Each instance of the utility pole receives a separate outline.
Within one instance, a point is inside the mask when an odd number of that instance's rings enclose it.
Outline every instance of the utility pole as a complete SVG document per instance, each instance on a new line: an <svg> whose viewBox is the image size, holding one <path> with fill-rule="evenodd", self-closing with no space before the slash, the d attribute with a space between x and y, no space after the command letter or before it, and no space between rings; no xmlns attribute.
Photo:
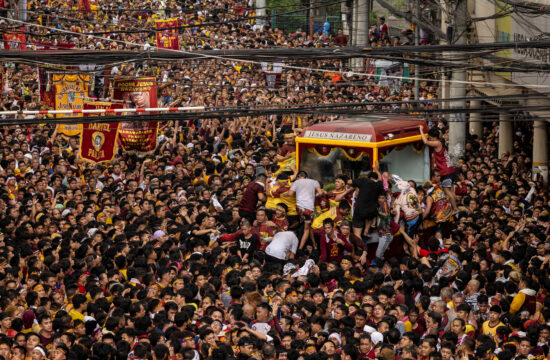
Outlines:
<svg viewBox="0 0 550 360"><path fill-rule="evenodd" d="M463 156L465 150L466 130L465 114L450 113L449 122L449 143L448 150L452 163L456 164L461 156ZM466 43L466 35L468 14L467 9L467 0L456 0L450 3L452 6L456 6L452 23L454 25L448 30L451 32L448 36L449 41L455 45L461 45ZM466 98L466 70L453 70L450 85L450 99ZM450 108L465 108L466 104L466 100L464 100L450 102Z"/></svg>
<svg viewBox="0 0 550 360"><path fill-rule="evenodd" d="M310 41L313 41L313 0L309 0L308 13L309 33Z"/></svg>
<svg viewBox="0 0 550 360"><path fill-rule="evenodd" d="M352 45L362 47L368 45L369 21L369 0L354 0L354 14L353 18L357 21L352 23L353 32ZM363 58L353 58L352 61L352 66L354 70L359 70L363 65Z"/></svg>
<svg viewBox="0 0 550 360"><path fill-rule="evenodd" d="M471 112L469 120L469 131L471 135L476 135L480 139L481 139L483 131L482 117L481 113L475 112ZM471 100L470 103L470 109L477 109L481 108L481 100Z"/></svg>
<svg viewBox="0 0 550 360"><path fill-rule="evenodd" d="M266 0L257 0L255 1L256 7L256 15L257 17L256 22L257 24L262 26L266 24L267 23L266 14Z"/></svg>
<svg viewBox="0 0 550 360"><path fill-rule="evenodd" d="M366 0L366 41L365 45L370 45L369 42L370 23L370 19L372 4L372 0Z"/></svg>
<svg viewBox="0 0 550 360"><path fill-rule="evenodd" d="M350 35L349 42L350 46L354 46L357 42L357 1L359 0L353 0L351 4L351 18L349 26L350 28ZM352 63L353 65L353 59L351 59Z"/></svg>
<svg viewBox="0 0 550 360"><path fill-rule="evenodd" d="M352 36L351 32L350 23L352 19L351 18L351 7L348 7L348 2L344 0L341 4L341 12L342 26L343 34L348 36L348 46L352 45L351 44L351 36Z"/></svg>
<svg viewBox="0 0 550 360"><path fill-rule="evenodd" d="M419 66L421 65L415 64L414 68L415 68L415 88L414 94L415 100L419 100ZM419 47L420 39L420 27L418 23L415 23L414 29L415 31L415 45ZM419 0L415 0L415 9L416 17L420 19L420 7Z"/></svg>
<svg viewBox="0 0 550 360"><path fill-rule="evenodd" d="M548 183L548 141L547 126L546 121L535 121L534 124L533 155L533 179L536 180L536 176L540 176L544 179L544 183Z"/></svg>

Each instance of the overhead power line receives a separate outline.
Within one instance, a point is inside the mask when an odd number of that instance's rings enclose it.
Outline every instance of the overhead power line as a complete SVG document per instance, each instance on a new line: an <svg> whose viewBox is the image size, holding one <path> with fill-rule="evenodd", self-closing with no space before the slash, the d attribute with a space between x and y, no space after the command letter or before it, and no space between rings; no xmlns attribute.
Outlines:
<svg viewBox="0 0 550 360"><path fill-rule="evenodd" d="M167 53L194 58L225 60L259 65L264 62L279 61L275 58L266 56L268 51L299 51L330 50L331 48L310 49L298 48L291 49L283 48L274 48L270 49L234 50L213 50L208 54L198 51L176 50L162 50ZM492 43L460 45L463 52L470 48L476 51L487 51L487 47L494 47L494 51L511 47L522 48L538 47L545 48L550 46L550 40L531 41L510 43ZM495 86L509 87L509 83L502 83L482 81L452 80L425 78L417 78L394 75L377 75L377 77L385 79L414 80L432 82L463 83L472 85ZM301 70L323 73L345 73L351 76L371 76L371 74L362 72L333 69L312 68L283 63L281 66L286 69ZM438 45L436 46L402 46L391 48L401 52L420 52L453 51L453 45ZM149 51L137 52L127 51L125 57L118 60L120 62L125 62L151 60L161 60L150 55L158 53ZM264 51L263 56L252 57L248 55L248 59L244 58L220 56L224 51ZM128 41L116 40L94 35L89 35L97 39L133 46L141 48L144 44L133 43ZM370 57L370 54L386 54L388 48L364 48L361 50L369 50L363 55L357 53L356 57L366 56ZM56 32L80 35L76 32L34 24L30 24ZM524 86L528 88L543 88L550 87L550 85L535 84ZM29 25L29 22L0 17L15 23ZM7 54L19 54L28 57L29 53L18 51L8 51ZM141 59L132 59L129 54L140 54ZM349 51L355 48L343 47L335 51ZM103 56L111 56L116 52L105 51ZM79 50L64 51L65 54L73 54ZM96 57L93 64L104 64ZM17 59L4 58L4 61L17 61ZM90 53L83 52L83 56L91 57ZM454 46L454 51L458 51L458 47ZM337 55L331 53L332 59ZM82 64L80 60L74 64ZM55 63L55 55L53 61L50 63ZM37 60L27 60L33 62Z"/></svg>
<svg viewBox="0 0 550 360"><path fill-rule="evenodd" d="M253 49L209 50L201 50L185 51L181 50L131 51L61 50L47 50L38 52L15 50L0 50L0 61L23 60L39 60L46 63L71 65L80 64L102 64L125 60L147 60L152 58L160 60L196 59L205 58L249 60L258 62L267 61L276 61L325 58L340 59L357 57L388 56L388 53L397 54L409 54L413 52L436 53L454 51L452 52L497 51L508 49L550 49L550 39L543 40L508 42L485 43L458 45L395 46L390 48L384 47L341 47L319 48L285 48Z"/></svg>
<svg viewBox="0 0 550 360"><path fill-rule="evenodd" d="M514 8L526 10L530 11L531 13L540 14L550 14L550 5L546 5L534 2L525 1L509 0L500 0L501 2L514 7Z"/></svg>
<svg viewBox="0 0 550 360"><path fill-rule="evenodd" d="M509 114L530 112L528 111L546 112L550 115L550 111L547 106L525 106L513 103L505 103L497 109L485 107L475 108L462 108L442 109L434 107L417 108L413 109L393 108L387 110L373 109L368 108L384 105L384 103L369 102L363 103L305 104L276 106L272 105L244 106L218 107L192 107L137 109L93 110L94 113L114 113L133 112L137 114L142 114L146 112L169 111L169 113L137 115L111 115L95 117L30 118L15 118L0 120L0 126L47 123L57 124L70 123L75 124L86 123L159 121L180 120L190 120L206 118L228 118L254 116L253 117L275 114L317 114L346 116L372 114L401 114L410 115L412 120L423 116L434 116L453 113L470 113L493 114L501 112ZM0 112L0 115L37 115L46 113L55 114L64 114L71 111L14 111ZM72 111L77 113L92 112L88 110ZM408 102L387 102L387 104L396 103L410 103ZM450 101L451 99L445 99L440 101ZM424 101L428 105L431 101ZM468 98L472 100L477 98ZM421 101L412 103L421 103Z"/></svg>

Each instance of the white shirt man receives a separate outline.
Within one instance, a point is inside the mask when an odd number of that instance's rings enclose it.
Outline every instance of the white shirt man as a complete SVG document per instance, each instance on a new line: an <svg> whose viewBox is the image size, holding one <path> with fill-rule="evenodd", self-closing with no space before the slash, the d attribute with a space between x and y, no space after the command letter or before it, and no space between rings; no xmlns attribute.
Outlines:
<svg viewBox="0 0 550 360"><path fill-rule="evenodd" d="M291 231L286 231L282 232L275 234L272 240L266 249L266 254L279 260L284 261L293 258L296 253L298 246L298 239L295 234Z"/></svg>
<svg viewBox="0 0 550 360"><path fill-rule="evenodd" d="M294 182L291 187L290 190L296 194L296 203L297 207L313 211L315 208L315 196L318 191L320 191L320 185L318 181L312 179L306 178L300 178Z"/></svg>

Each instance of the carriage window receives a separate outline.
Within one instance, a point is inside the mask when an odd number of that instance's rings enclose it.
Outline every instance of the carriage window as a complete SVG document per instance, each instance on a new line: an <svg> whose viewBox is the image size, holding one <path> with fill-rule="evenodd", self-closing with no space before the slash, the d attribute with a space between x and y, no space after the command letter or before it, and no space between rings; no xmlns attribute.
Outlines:
<svg viewBox="0 0 550 360"><path fill-rule="evenodd" d="M356 178L362 173L366 173L371 171L371 163L369 154L365 153L357 157L347 155L341 148L335 148L327 156L323 156L318 153L305 149L302 150L302 154L300 168L308 173L311 178L318 180L324 185L334 182L335 177L340 174L344 174L351 178Z"/></svg>
<svg viewBox="0 0 550 360"><path fill-rule="evenodd" d="M383 157L380 161L380 172L387 172L391 174L396 174L406 180L414 180L417 184L421 184L424 180L429 179L429 151L427 146L421 151L415 149L409 145L401 149L395 149Z"/></svg>

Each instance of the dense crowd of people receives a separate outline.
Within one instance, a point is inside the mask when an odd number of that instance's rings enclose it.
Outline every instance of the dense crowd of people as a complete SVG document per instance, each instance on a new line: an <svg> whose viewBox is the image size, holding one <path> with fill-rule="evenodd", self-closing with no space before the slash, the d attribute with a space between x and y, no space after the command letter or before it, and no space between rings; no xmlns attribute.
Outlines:
<svg viewBox="0 0 550 360"><path fill-rule="evenodd" d="M89 164L78 157L79 138L66 138L43 115L44 125L3 126L0 139L0 359L186 360L225 359L353 360L360 358L391 360L543 359L549 355L550 283L550 200L544 179L532 176L531 128L524 122L516 127L514 151L498 159L498 124L485 123L483 137L468 136L467 148L458 165L452 166L445 148L448 131L445 121L432 122L428 133L420 129L425 146L430 146L435 166L430 179L419 185L404 175L381 173L375 163L365 177L338 176L331 185L320 182L294 166L296 133L310 124L331 119L327 115L297 115L163 122L156 152L143 156L121 151L111 163ZM314 35L313 40L303 33L288 34L241 19L253 15L251 3L232 0L204 2L93 2L89 13L77 12L79 2L30 2L28 46L48 35L49 42L91 49L141 49L144 45L155 46L148 34L134 32L92 35L82 33L152 28L154 18L178 17L194 27L180 30L180 45L187 50L199 48L244 48L348 45L343 33ZM370 76L350 74L343 61L315 61L284 69L276 86L268 86L259 64L228 63L217 59L174 63L151 62L116 65L106 77L153 75L157 77L160 106L372 102L371 108L409 108L409 104L375 104L414 97L413 90L406 81L394 94ZM43 109L36 66L3 62L2 110ZM382 21L372 30L373 41L395 45ZM420 100L436 99L438 87L422 83Z"/></svg>

